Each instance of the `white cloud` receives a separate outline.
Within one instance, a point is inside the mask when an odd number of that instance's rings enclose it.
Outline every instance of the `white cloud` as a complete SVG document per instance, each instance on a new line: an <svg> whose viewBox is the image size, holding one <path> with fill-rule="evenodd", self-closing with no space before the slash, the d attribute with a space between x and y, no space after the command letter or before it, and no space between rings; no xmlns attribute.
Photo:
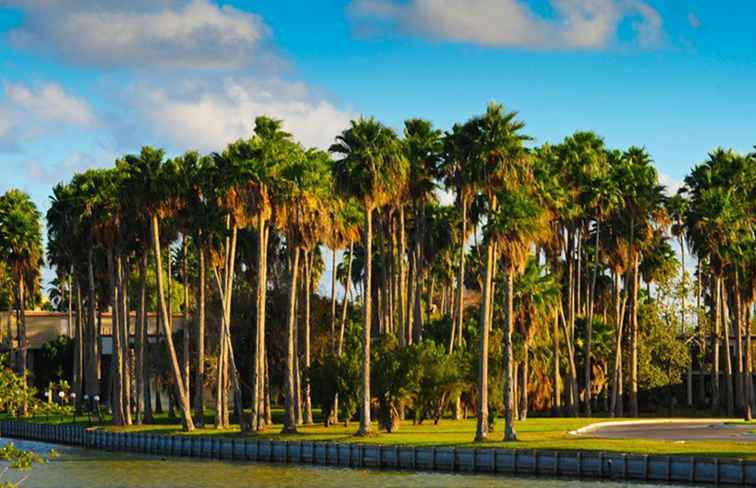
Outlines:
<svg viewBox="0 0 756 488"><path fill-rule="evenodd" d="M660 171L659 176L659 180L660 184L664 185L666 189L667 194L671 196L672 195L676 194L679 189L684 185L684 181L668 174Z"/></svg>
<svg viewBox="0 0 756 488"><path fill-rule="evenodd" d="M13 46L53 53L68 62L106 67L222 69L248 67L257 57L257 45L269 34L269 30L257 15L243 12L230 6L219 6L206 0L143 2L113 2L29 0L23 1L11 1L26 12L25 24L9 33Z"/></svg>
<svg viewBox="0 0 756 488"><path fill-rule="evenodd" d="M58 83L45 83L35 87L30 87L22 83L10 83L5 83L5 94L10 105L43 121L68 123L80 126L90 126L94 124L95 117L87 102L68 94Z"/></svg>
<svg viewBox="0 0 756 488"><path fill-rule="evenodd" d="M255 117L259 115L267 115L283 120L285 129L292 133L298 141L307 146L326 148L355 115L349 111L342 111L329 102L312 98L305 84L272 80L262 81L249 78L238 78L228 77L217 82L205 81L184 82L168 88L141 84L133 86L129 93L139 117L160 137L179 147L208 151L221 149L229 142L250 135Z"/></svg>
<svg viewBox="0 0 756 488"><path fill-rule="evenodd" d="M657 11L641 0L549 0L555 16L549 18L537 15L521 0L468 0L464 2L453 0L411 0L407 2L368 0L354 0L350 7L351 18L357 22L387 22L395 25L403 32L438 40L464 42L493 47L522 47L544 49L603 49L615 42L620 24L628 19L635 34L635 41L642 46L649 46L658 43L662 35L662 21Z"/></svg>
<svg viewBox="0 0 756 488"><path fill-rule="evenodd" d="M84 100L67 93L63 87L56 83L44 83L33 86L23 83L4 82L3 86L4 97L0 102L0 149L8 150L17 147L18 142L33 139L53 130L60 130L61 126L92 127L97 124L97 119L88 103Z"/></svg>

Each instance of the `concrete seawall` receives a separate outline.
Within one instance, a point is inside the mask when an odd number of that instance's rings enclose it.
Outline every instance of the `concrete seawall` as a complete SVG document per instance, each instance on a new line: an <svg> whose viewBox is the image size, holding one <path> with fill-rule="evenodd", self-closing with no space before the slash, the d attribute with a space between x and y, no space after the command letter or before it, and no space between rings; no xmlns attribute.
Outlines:
<svg viewBox="0 0 756 488"><path fill-rule="evenodd" d="M76 425L52 425L15 421L0 421L0 435L4 437L31 440L114 451L135 452L155 455L225 460L254 461L346 467L446 472L458 472L600 479L756 486L756 461L686 456L667 456L590 452L517 450L509 449L437 447L415 447L307 442L272 441L249 438L236 439L193 436L173 436L131 433L119 433L96 430L90 431Z"/></svg>

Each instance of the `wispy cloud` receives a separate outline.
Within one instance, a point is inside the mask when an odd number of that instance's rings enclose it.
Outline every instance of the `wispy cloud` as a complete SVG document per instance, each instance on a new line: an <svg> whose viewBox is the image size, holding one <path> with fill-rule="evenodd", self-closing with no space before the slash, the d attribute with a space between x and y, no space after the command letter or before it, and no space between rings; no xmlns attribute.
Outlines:
<svg viewBox="0 0 756 488"><path fill-rule="evenodd" d="M259 80L247 77L228 77L221 80L196 80L177 84L169 88L148 83L139 83L131 88L127 97L135 108L137 117L153 132L172 145L206 151L220 150L226 144L241 137L250 135L255 115L266 114L282 119L286 129L305 145L326 148L332 141L334 136L348 125L348 120L356 115L348 111L340 110L330 102L313 97L306 84L276 80Z"/></svg>
<svg viewBox="0 0 756 488"><path fill-rule="evenodd" d="M547 17L538 15L522 0L468 0L464 2L453 0L410 0L406 2L370 0L354 0L350 6L350 16L358 29L366 28L373 33L387 25L397 27L400 32L436 40L469 43L492 47L518 47L540 49L603 49L616 42L620 24L627 21L634 32L633 42L645 47L657 45L663 37L662 19L657 11L641 0L549 0L554 16Z"/></svg>
<svg viewBox="0 0 756 488"><path fill-rule="evenodd" d="M34 85L22 83L3 82L4 97L0 102L0 150L14 150L20 142L32 140L62 126L91 127L96 126L97 118L87 101L68 93L61 85L51 82Z"/></svg>
<svg viewBox="0 0 756 488"><path fill-rule="evenodd" d="M206 0L137 2L100 2L64 0L60 1L43 0L23 1L9 0L27 13L24 24L10 33L11 44L19 48L52 53L71 64L105 67L148 68L156 69L175 68L210 69L247 67L262 58L257 46L269 35L269 29L259 16L241 11L230 6L220 6Z"/></svg>

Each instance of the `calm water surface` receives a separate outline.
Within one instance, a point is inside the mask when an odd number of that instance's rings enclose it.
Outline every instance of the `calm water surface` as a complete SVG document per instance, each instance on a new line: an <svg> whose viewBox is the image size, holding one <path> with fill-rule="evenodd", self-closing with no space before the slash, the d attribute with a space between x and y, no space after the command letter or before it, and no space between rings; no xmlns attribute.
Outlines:
<svg viewBox="0 0 756 488"><path fill-rule="evenodd" d="M27 476L21 488L261 488L275 487L292 488L310 488L352 487L369 488L417 487L449 487L566 488L662 487L666 485L655 485L593 481L552 480L547 478L509 478L501 476L444 474L365 470L255 463L234 463L215 461L192 460L184 458L166 460L158 457L127 453L115 453L24 441L13 441L18 447L45 454L55 447L61 455L47 464L35 466L31 471L9 471L2 481L14 481ZM6 440L0 438L0 445L5 444Z"/></svg>

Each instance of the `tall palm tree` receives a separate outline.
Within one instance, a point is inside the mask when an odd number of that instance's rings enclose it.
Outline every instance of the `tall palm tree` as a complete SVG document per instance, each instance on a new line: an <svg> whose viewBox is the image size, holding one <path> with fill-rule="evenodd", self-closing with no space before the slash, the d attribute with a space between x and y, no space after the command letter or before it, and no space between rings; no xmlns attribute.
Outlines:
<svg viewBox="0 0 756 488"><path fill-rule="evenodd" d="M81 253L77 251L82 247L77 244L81 241L76 235L75 226L77 208L73 186L60 183L53 188L53 194L50 198L50 207L46 215L48 236L47 243L47 259L50 266L55 268L60 279L67 279L69 296L67 301L69 312L68 322L69 332L73 326L74 344L74 354L72 371L73 375L73 385L72 392L76 394L76 403L75 408L80 412L83 395L84 359L84 337L81 318L81 309L74 305L80 302L74 298L74 287L78 298L80 291L79 274L76 267L81 258ZM76 320L74 326L72 308L76 308Z"/></svg>
<svg viewBox="0 0 756 488"><path fill-rule="evenodd" d="M10 270L15 286L16 307L20 318L18 328L17 374L23 377L24 389L27 385L27 365L28 347L26 333L26 319L25 308L36 285L42 258L42 235L39 212L27 193L12 188L0 197L0 256ZM26 415L28 406L25 400L21 408L21 414Z"/></svg>
<svg viewBox="0 0 756 488"><path fill-rule="evenodd" d="M752 237L753 218L744 204L747 200L740 191L739 185L732 178L741 166L749 168L748 162L742 160L732 151L716 149L703 164L696 166L685 180L687 191L690 195L690 204L685 218L686 234L691 249L700 259L706 258L710 265L713 277L711 294L714 305L711 309L713 326L712 391L712 408L716 413L720 408L720 384L719 373L720 367L719 350L723 328L725 348L729 351L729 336L727 315L722 312L726 309L729 293L722 294L723 283L728 266L732 263L732 252L744 238ZM725 376L728 414L732 414L734 407L734 398L731 381L731 366L726 353L725 362Z"/></svg>
<svg viewBox="0 0 756 488"><path fill-rule="evenodd" d="M184 431L194 431L194 426L189 398L173 340L173 332L166 300L162 269L163 269L160 233L160 224L161 220L174 214L177 209L175 195L171 195L172 182L166 178L164 167L164 151L148 147L143 147L139 156L131 155L125 157L123 167L127 186L134 190L132 194L144 210L149 218L157 281L158 304L163 326L172 374L182 418L182 423Z"/></svg>
<svg viewBox="0 0 756 488"><path fill-rule="evenodd" d="M421 119L409 119L405 121L403 145L403 150L408 166L407 191L412 208L414 225L413 239L414 245L415 275L419 278L426 275L425 261L430 259L422 253L422 245L426 231L424 224L424 211L426 204L434 199L434 191L436 187L435 177L440 160L443 147L441 131L434 129L431 122ZM422 283L422 279L414 279L415 290L408 291L417 297ZM419 337L420 329L419 325L405 324L414 332L414 338ZM418 324L421 320L421 314L414 312L413 317ZM403 314L406 306L405 297L402 297L401 313ZM402 268L401 273L404 277L404 259L402 255L401 264ZM403 319L400 323L400 330L404 332L404 327ZM419 310L419 300L415 300L416 310ZM404 342L405 337L403 333L399 339Z"/></svg>
<svg viewBox="0 0 756 488"><path fill-rule="evenodd" d="M593 318L595 310L594 302L601 250L601 236L602 224L614 210L619 203L620 193L614 182L609 176L608 153L601 148L601 155L596 157L595 163L596 167L592 173L590 186L585 197L589 210L589 214L594 223L594 251L594 259L592 272L588 289L587 320L587 325L585 347L585 371L584 375L585 407L585 413L588 418L592 416L591 402L592 350Z"/></svg>
<svg viewBox="0 0 756 488"><path fill-rule="evenodd" d="M447 190L453 189L456 195L456 203L460 220L459 242L460 248L457 272L456 295L452 316L452 332L448 351L453 351L455 339L457 346L461 346L464 320L465 258L465 244L469 234L468 225L469 208L475 195L473 167L475 129L474 124L455 124L451 132L447 132L444 137L444 154L438 171L443 180Z"/></svg>
<svg viewBox="0 0 756 488"><path fill-rule="evenodd" d="M491 103L484 114L467 122L475 143L475 151L472 169L476 186L484 191L489 214L489 221L486 226L486 270L481 304L479 382L479 405L475 440L482 442L488 435L488 337L491 326L494 266L497 252L502 252L512 274L524 261L524 257L514 253L514 241L500 238L508 225L501 219L499 224L494 224L497 217L503 218L510 209L500 206L501 197L505 197L509 203L523 203L522 210L529 211L531 207L525 199L508 201L516 195L524 195L523 189L531 190L532 176L531 161L524 148L524 142L529 138L521 133L525 123L516 120L516 112L506 112L502 105ZM505 379L506 383L505 408L507 423L506 438L514 440L516 436L513 425L514 394L511 341L513 321L510 313L505 325ZM510 278L504 292L511 292ZM515 238L514 234L509 233L508 238ZM522 239L528 239L527 235L522 235ZM499 248L500 243L506 248Z"/></svg>
<svg viewBox="0 0 756 488"><path fill-rule="evenodd" d="M287 320L287 358L285 370L285 415L283 433L296 433L295 382L296 293L299 270L300 256L308 256L320 240L322 229L328 218L325 203L331 190L330 179L330 161L327 154L316 150L304 151L293 145L291 151L280 172L280 178L276 208L277 225L285 233L290 257L289 300ZM305 365L309 369L309 319L305 305ZM305 422L312 423L312 413L309 398L309 384L305 381ZM306 300L309 296L308 269L304 269ZM309 264L305 258L305 267Z"/></svg>
<svg viewBox="0 0 756 488"><path fill-rule="evenodd" d="M549 229L545 214L536 199L523 190L500 192L499 199L501 205L500 210L490 216L490 220L486 227L489 234L497 242L497 248L501 253L505 276L504 297L504 309L505 321L504 328L505 350L505 441L512 441L517 439L514 427L515 395L512 338L515 322L513 306L514 300L514 280L516 275L521 272L528 258L533 244L546 239Z"/></svg>
<svg viewBox="0 0 756 488"><path fill-rule="evenodd" d="M631 147L624 153L620 164L612 166L613 176L622 192L622 207L620 211L620 217L628 229L627 248L629 262L626 280L628 287L628 330L630 341L630 386L629 397L631 416L638 417L638 403L637 399L638 385L638 303L639 266L642 244L652 238L655 222L662 219L664 212L664 187L659 184L657 172L650 157L644 148Z"/></svg>
<svg viewBox="0 0 756 488"><path fill-rule="evenodd" d="M365 252L365 270L363 280L363 327L362 338L363 354L362 377L362 396L360 404L360 424L357 435L367 435L371 432L370 411L370 359L371 325L372 245L373 211L379 206L389 201L396 181L401 181L400 177L404 172L404 166L396 163L401 161L398 138L394 132L372 118L361 118L351 122L350 127L336 137L336 142L329 148L330 152L343 156L333 165L334 179L338 190L348 197L354 198L359 201L364 211L363 244Z"/></svg>

